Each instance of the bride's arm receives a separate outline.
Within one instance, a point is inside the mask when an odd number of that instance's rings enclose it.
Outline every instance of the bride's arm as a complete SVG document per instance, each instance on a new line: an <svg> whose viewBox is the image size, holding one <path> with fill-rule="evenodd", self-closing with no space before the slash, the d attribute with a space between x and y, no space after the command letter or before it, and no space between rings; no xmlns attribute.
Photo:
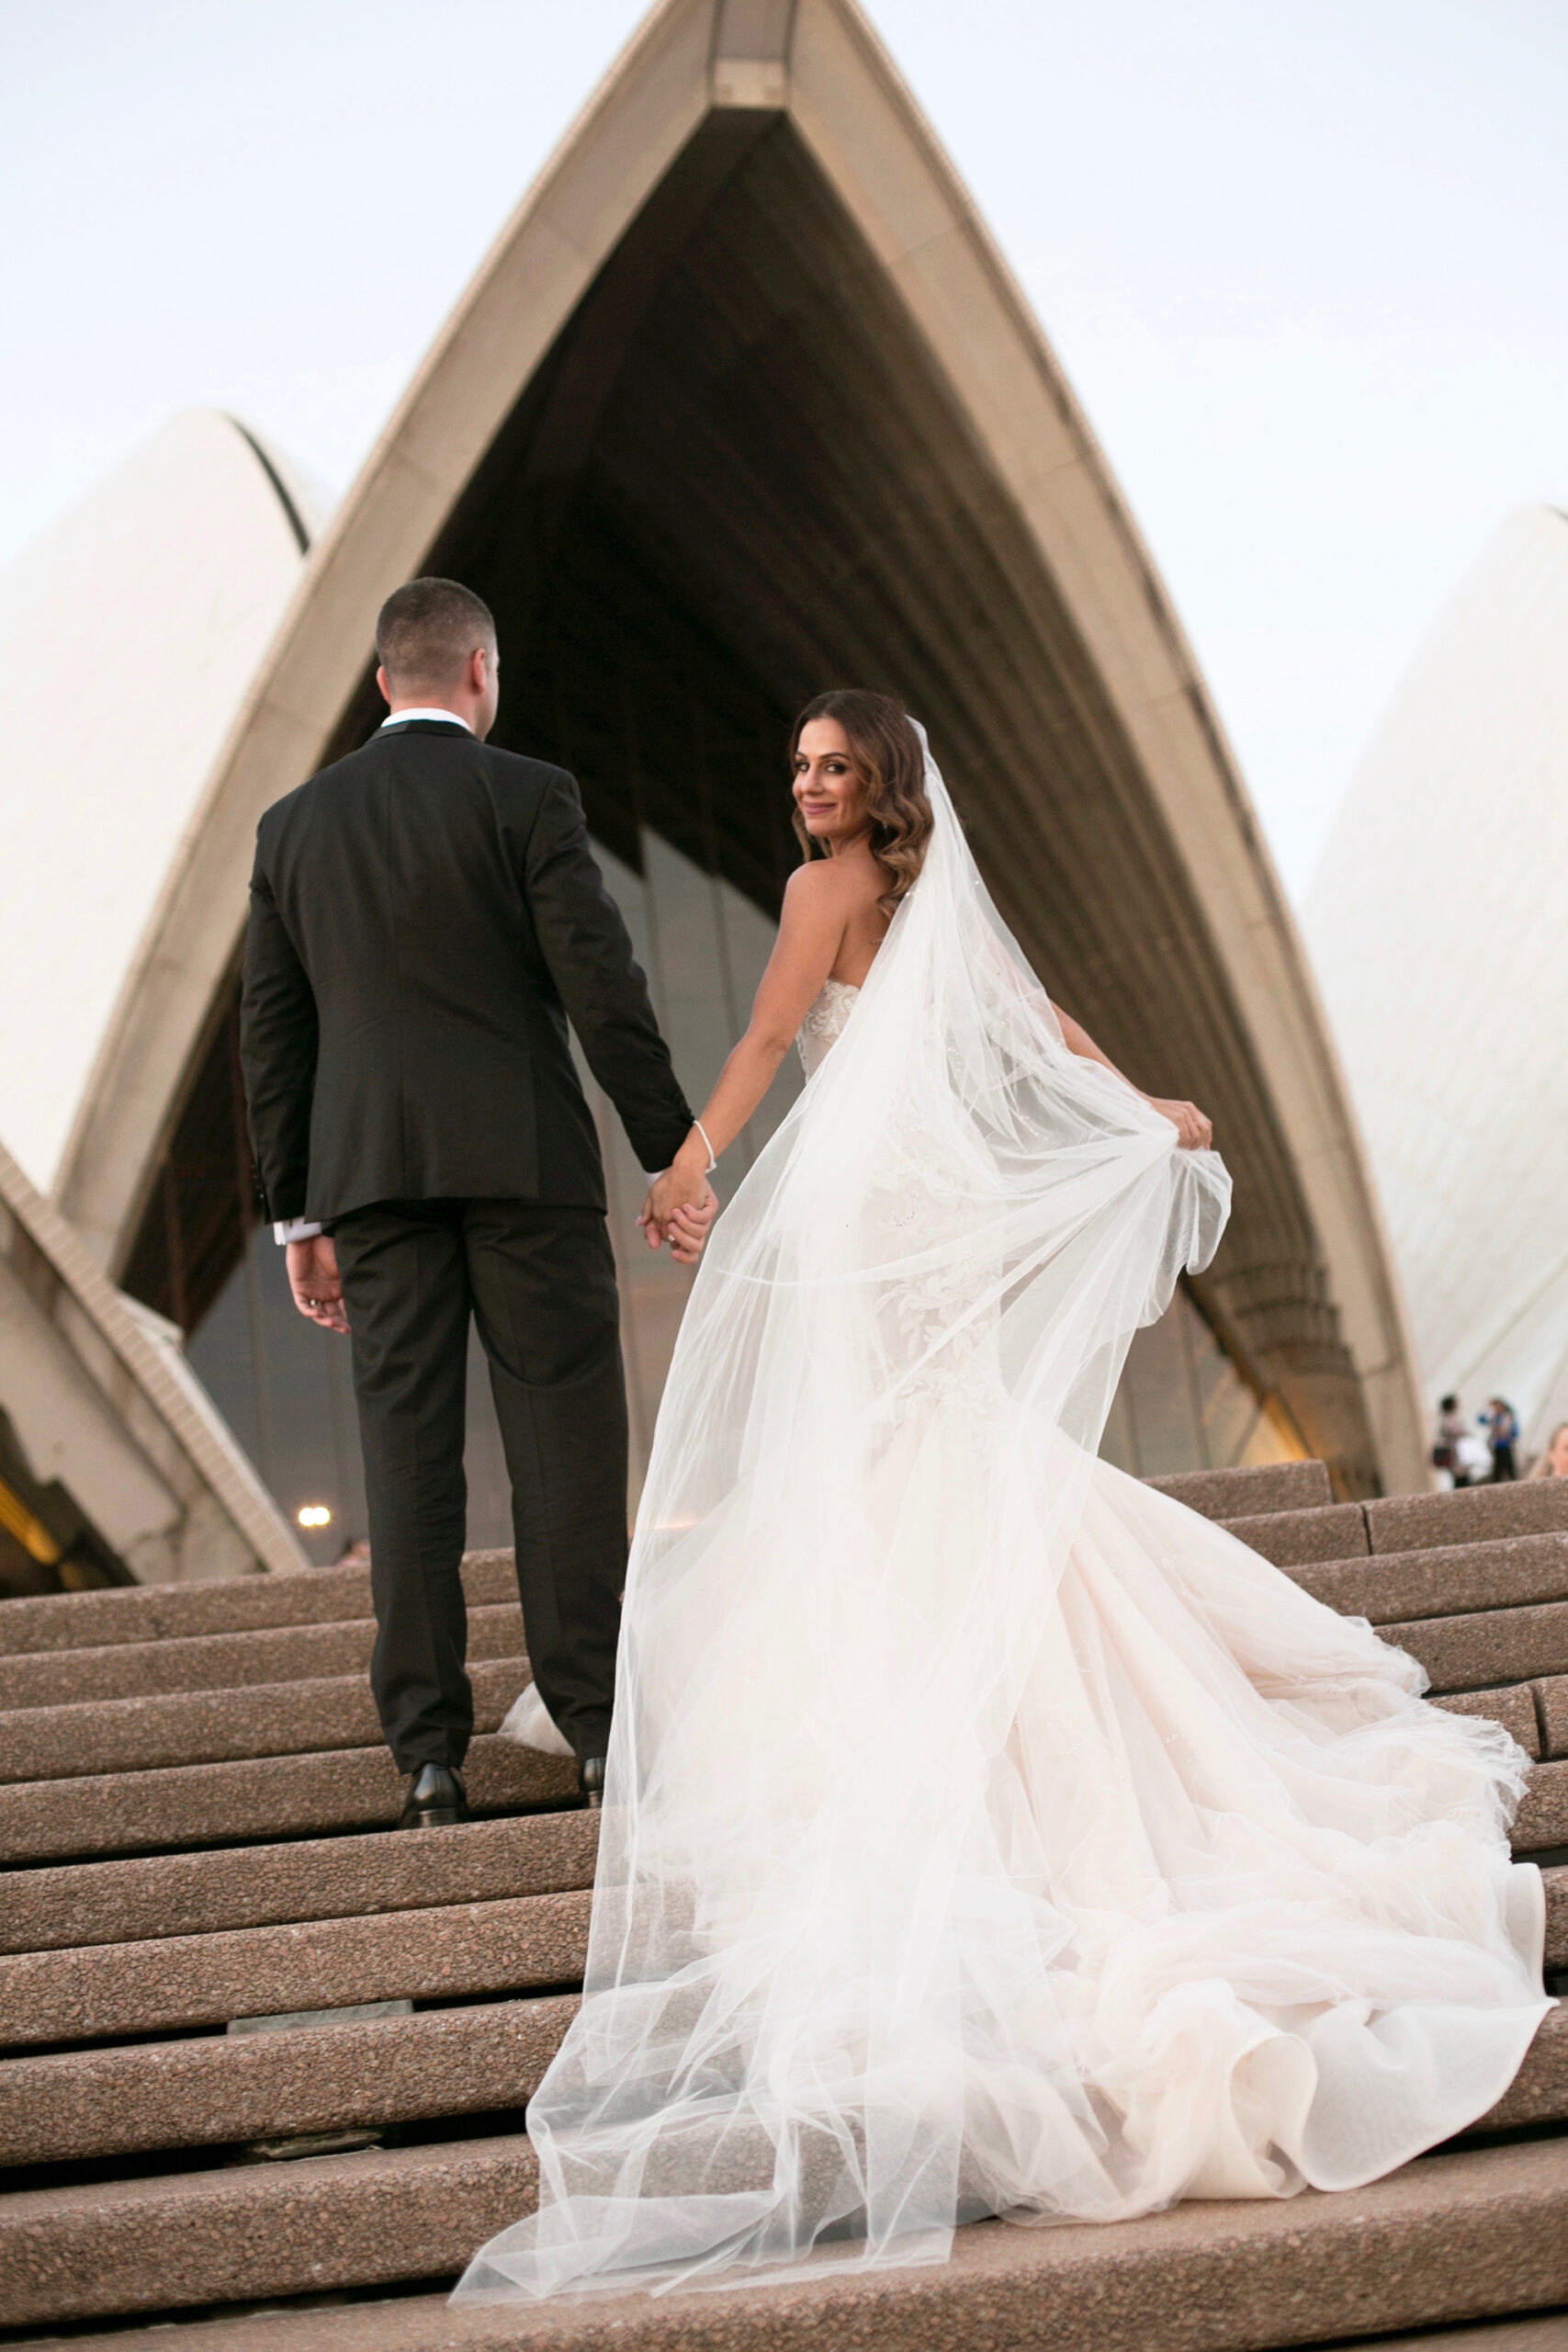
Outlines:
<svg viewBox="0 0 1568 2352"><path fill-rule="evenodd" d="M1212 1123L1190 1102L1154 1097L1134 1087L1072 1016L1053 1002L1053 1008L1062 1030L1064 1042L1076 1056L1099 1063L1163 1116L1178 1126L1181 1148L1207 1149L1212 1146Z"/></svg>
<svg viewBox="0 0 1568 2352"><path fill-rule="evenodd" d="M669 1171L651 1187L640 1221L651 1248L658 1248L671 1226L683 1201L707 1171L709 1155L704 1129L716 1160L758 1109L807 1011L829 976L842 942L848 912L854 899L854 884L835 873L832 860L818 860L796 869L786 887L776 943L758 989L748 1028L728 1057L711 1096Z"/></svg>

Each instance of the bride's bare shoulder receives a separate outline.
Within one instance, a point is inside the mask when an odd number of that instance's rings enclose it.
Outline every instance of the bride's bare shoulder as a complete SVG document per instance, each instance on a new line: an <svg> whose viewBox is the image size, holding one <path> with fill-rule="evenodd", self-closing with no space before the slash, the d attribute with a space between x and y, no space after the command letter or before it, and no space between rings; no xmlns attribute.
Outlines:
<svg viewBox="0 0 1568 2352"><path fill-rule="evenodd" d="M832 858L815 858L794 869L785 887L785 907L793 905L804 911L841 910L847 914L863 904L874 903L879 891L876 872L869 861L846 856Z"/></svg>

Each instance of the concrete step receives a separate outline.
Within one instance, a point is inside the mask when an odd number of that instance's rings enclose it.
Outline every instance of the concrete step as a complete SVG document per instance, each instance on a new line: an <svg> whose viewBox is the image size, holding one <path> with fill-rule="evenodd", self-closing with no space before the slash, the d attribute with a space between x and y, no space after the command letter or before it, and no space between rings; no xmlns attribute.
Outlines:
<svg viewBox="0 0 1568 2352"><path fill-rule="evenodd" d="M359 1673L254 1687L191 1691L19 1710L0 1721L0 1782L42 1781L379 1744L382 1735L367 1678ZM476 1662L471 1671L477 1726L492 1732L531 1677L525 1657Z"/></svg>
<svg viewBox="0 0 1568 2352"><path fill-rule="evenodd" d="M1364 1557L1323 1558L1321 1564L1288 1562L1293 1580L1341 1614L1366 1616L1375 1625L1568 1600L1568 1533L1498 1539L1469 1544Z"/></svg>
<svg viewBox="0 0 1568 2352"><path fill-rule="evenodd" d="M1568 1756L1568 1676L1540 1679L1529 1684L1432 1696L1433 1702L1452 1711L1500 1722L1532 1758L1557 1759Z"/></svg>
<svg viewBox="0 0 1568 2352"><path fill-rule="evenodd" d="M1171 1497L1201 1515L1218 1520L1303 1510L1333 1503L1332 1488L1325 1464L1317 1460L1285 1464L1156 1476L1143 1483Z"/></svg>
<svg viewBox="0 0 1568 2352"><path fill-rule="evenodd" d="M1478 2132L1511 2130L1568 2120L1568 2007L1561 2003L1542 2021L1517 2075L1504 2097L1474 2128Z"/></svg>
<svg viewBox="0 0 1568 2352"><path fill-rule="evenodd" d="M1540 1716L1536 1696L1537 1686L1528 1684L1474 1691L1431 1695L1431 1702L1450 1712L1495 1722L1502 1725L1532 1759L1540 1759L1543 1752Z"/></svg>
<svg viewBox="0 0 1568 2352"><path fill-rule="evenodd" d="M334 1623L371 1614L369 1571L363 1566L213 1580L190 1584L136 1587L14 1600L0 1606L0 1654L16 1656L290 1626ZM463 1564L464 1587L470 1607L515 1601L518 1590L510 1550L468 1554Z"/></svg>
<svg viewBox="0 0 1568 2352"><path fill-rule="evenodd" d="M1287 1568L1315 1562L1348 1560L1367 1555L1370 1548L1364 1509L1359 1503L1346 1503L1221 1521L1226 1531L1277 1566Z"/></svg>
<svg viewBox="0 0 1568 2352"><path fill-rule="evenodd" d="M0 2106L0 2166L14 2167L328 2132L523 2107L576 2011L575 1995L430 2009L409 2016L12 2058L5 2067L6 2097ZM1568 2011L1550 2012L1506 2098L1475 2126L1480 2132L1568 2120ZM538 1899L555 1907L553 1919L541 1924L541 1951L553 1932L555 1958L581 1967L587 1913L581 1896Z"/></svg>
<svg viewBox="0 0 1568 2352"><path fill-rule="evenodd" d="M1416 1657L1428 1673L1435 1691L1465 1690L1559 1676L1568 1672L1568 1600L1537 1605L1388 1623L1380 1627L1382 1639Z"/></svg>
<svg viewBox="0 0 1568 2352"><path fill-rule="evenodd" d="M137 1941L33 1948L0 1959L0 2047L66 2042L224 2024L237 2017L398 1998L435 2000L572 1982L581 1974L586 1945L592 1848L580 1837L580 1853L534 1874L549 1878L571 1868L576 1885L432 1904L197 1934L167 1934ZM481 1826L418 1843L468 1889L475 1844L501 1830L594 1826L592 1816L581 1815ZM1568 1967L1568 1868L1547 1871L1547 1966Z"/></svg>
<svg viewBox="0 0 1568 2352"><path fill-rule="evenodd" d="M269 1927L22 1952L0 1959L0 2045L16 2048L226 2024L234 2018L389 1999L442 2000L576 1982L584 1965L591 1894L580 1888L341 1917ZM1547 1871L1547 1966L1568 1968L1568 1868ZM479 1825L468 1834L479 1838L491 1826Z"/></svg>
<svg viewBox="0 0 1568 2352"><path fill-rule="evenodd" d="M1568 1482L1551 1480L1367 1502L1335 1504L1325 1499L1287 1509L1267 1509L1258 1513L1213 1512L1231 1532L1280 1566L1291 1568L1402 1553L1427 1553L1568 1532Z"/></svg>
<svg viewBox="0 0 1568 2352"><path fill-rule="evenodd" d="M497 2312L453 2312L445 2295L412 2294L291 2305L273 2304L264 2312L195 2322L189 2352L468 2352L533 2344L603 2351L604 2337L560 2334L564 2312L542 2313L527 2319ZM1477 2325L1338 2342L1337 2352L1568 2352L1568 2312L1486 2320ZM1066 2349L1048 2322L1021 2320L1018 2332L964 2336L943 2329L939 2319L921 2302L906 2335L896 2309L885 2323L897 2333L863 2333L863 2309L853 2312L843 2344L907 2347L915 2341L931 2352L1038 2352L1042 2346ZM746 2352L768 2346L767 2324L780 2298L790 2297L788 2330L778 2336L781 2345L818 2344L818 2290L766 2290L769 2308L747 2329ZM167 2323L162 2329L12 2338L17 2352L70 2343L87 2352L168 2352ZM655 2339L625 2335L626 2325L650 2316L615 2298L609 2306L615 2345L671 2345L668 2334ZM1179 2333L1170 2340L1181 2346L1225 2346L1230 2335ZM736 2345L736 2336L701 2334L682 2338L683 2346ZM951 2267L967 2267L973 2232L961 2232ZM1081 2352L1099 2338L1084 2335L1071 2339L1071 2352ZM841 2309L830 2289L828 2319L836 2325ZM673 2307L695 2325L689 2297ZM1235 2343L1256 2346L1260 2339L1247 2329ZM795 2297L802 2292L811 2298L804 2309ZM1284 2339L1272 2334L1267 2343L1278 2346ZM983 2233L1006 2226L985 2223Z"/></svg>
<svg viewBox="0 0 1568 2352"><path fill-rule="evenodd" d="M1376 1555L1491 1541L1524 1535L1568 1532L1568 1479L1542 1479L1416 1496L1389 1498L1364 1504L1371 1552Z"/></svg>
<svg viewBox="0 0 1568 2352"><path fill-rule="evenodd" d="M266 1629L246 1633L177 1637L0 1658L0 1712L176 1692L226 1690L367 1671L374 1638L374 1622L367 1615L336 1623ZM525 1649L520 1609L514 1597L511 1601L473 1609L468 1613L468 1655L471 1660L516 1657Z"/></svg>
<svg viewBox="0 0 1568 2352"><path fill-rule="evenodd" d="M455 2143L19 2192L0 2198L0 2325L15 2327L450 2276L485 2238L532 2208L537 2167L525 2134Z"/></svg>
<svg viewBox="0 0 1568 2352"><path fill-rule="evenodd" d="M0 2104L0 2166L12 2167L287 2137L524 2108L577 2009L575 1994L430 2009L405 2016L11 2059L5 2067L6 2098Z"/></svg>
<svg viewBox="0 0 1568 2352"><path fill-rule="evenodd" d="M392 1826L401 1807L406 1788L385 1748L353 1749L0 1786L0 1864L66 1860L73 1857L141 1853ZM464 1770L470 1804L477 1814L516 1812L576 1801L576 1769L572 1760L542 1756L491 1734L475 1738ZM1517 1851L1568 1845L1568 1763L1536 1764L1514 1833Z"/></svg>
<svg viewBox="0 0 1568 2352"><path fill-rule="evenodd" d="M0 1864L170 1849L393 1826L404 1802L405 1784L384 1747L362 1747L0 1786ZM475 1739L464 1769L470 1805L479 1813L502 1813L576 1802L576 1768L572 1760L534 1754L494 1734Z"/></svg>
<svg viewBox="0 0 1568 2352"><path fill-rule="evenodd" d="M0 1952L20 1953L223 1933L276 1924L350 1917L581 1889L592 1885L600 1816L574 1810L472 1823L422 1836L375 1834L181 1854L164 1854L13 1871L0 1886Z"/></svg>
<svg viewBox="0 0 1568 2352"><path fill-rule="evenodd" d="M1476 2326L1444 2331L1438 2340L1428 2334L1360 2340L1358 2344L1344 2347L1342 2352L1568 2352L1568 2313L1509 2317Z"/></svg>
<svg viewBox="0 0 1568 2352"><path fill-rule="evenodd" d="M0 2047L63 2043L229 2024L232 2019L390 2000L437 2001L575 1984L585 1964L591 1894L586 1889L190 1936L0 1957Z"/></svg>
<svg viewBox="0 0 1568 2352"><path fill-rule="evenodd" d="M1568 2143L1550 2142L1451 2154L1417 2162L1363 2189L1278 2201L1197 2202L1122 2224L1016 2229L997 2221L961 2230L946 2265L699 2296L605 2298L527 2311L483 2306L453 2312L438 2294L223 2320L196 2338L215 2352L469 2352L469 2347L558 2346L565 2352L1243 2352L1435 2327L1568 2304ZM530 2208L536 2178L526 2140L507 2138L17 2196L0 2206L0 2323L19 2325L454 2276L483 2240ZM116 2333L117 2352L164 2352L161 2330Z"/></svg>
<svg viewBox="0 0 1568 2352"><path fill-rule="evenodd" d="M1513 1825L1512 1840L1515 1853L1523 1857L1568 1848L1568 1761L1548 1761L1532 1766L1526 1793Z"/></svg>

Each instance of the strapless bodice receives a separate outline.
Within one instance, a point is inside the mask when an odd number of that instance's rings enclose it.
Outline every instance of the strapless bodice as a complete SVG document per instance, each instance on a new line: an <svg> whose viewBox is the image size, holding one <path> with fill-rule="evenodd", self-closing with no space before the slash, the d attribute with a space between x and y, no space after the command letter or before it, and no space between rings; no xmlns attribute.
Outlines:
<svg viewBox="0 0 1568 2352"><path fill-rule="evenodd" d="M842 1031L861 990L858 986L829 978L806 1014L795 1040L807 1078L813 1075Z"/></svg>

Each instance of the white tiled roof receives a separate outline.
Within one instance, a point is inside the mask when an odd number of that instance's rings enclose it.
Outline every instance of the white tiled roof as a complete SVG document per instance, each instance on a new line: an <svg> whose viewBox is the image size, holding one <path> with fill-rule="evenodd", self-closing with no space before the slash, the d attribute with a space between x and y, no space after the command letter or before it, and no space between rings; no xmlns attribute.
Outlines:
<svg viewBox="0 0 1568 2352"><path fill-rule="evenodd" d="M0 862L0 1135L40 1188L50 1189L96 1055L179 842L301 569L298 492L229 417L203 410L176 416L0 576L0 797L6 853Z"/></svg>
<svg viewBox="0 0 1568 2352"><path fill-rule="evenodd" d="M1545 507L1517 513L1501 528L1431 630L1374 734L1339 814L1303 910L1303 927L1347 1069L1387 1217L1428 1397L1454 1388L1471 1411L1499 1391L1533 1424L1568 1416L1568 516Z"/></svg>

